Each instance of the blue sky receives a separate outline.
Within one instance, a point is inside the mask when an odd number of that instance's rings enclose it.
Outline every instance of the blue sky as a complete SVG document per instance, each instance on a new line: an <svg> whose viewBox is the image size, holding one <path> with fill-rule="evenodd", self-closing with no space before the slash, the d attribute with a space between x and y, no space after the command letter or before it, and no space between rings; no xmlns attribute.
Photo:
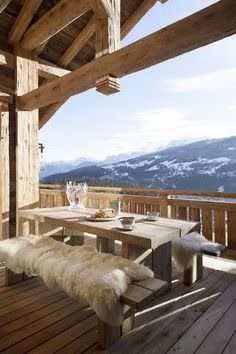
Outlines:
<svg viewBox="0 0 236 354"><path fill-rule="evenodd" d="M71 160L84 156L98 159L102 159L109 155L134 152L138 151L149 152L174 140L180 140L188 138L209 138L236 135L236 42L235 35L225 39L129 76L121 79L121 93L109 96L105 96L92 90L70 98L67 102L40 131L40 140L45 146L44 161ZM165 5L157 3L154 7L137 25L122 43L122 46L126 45L199 10L215 2L211 0L169 0Z"/></svg>

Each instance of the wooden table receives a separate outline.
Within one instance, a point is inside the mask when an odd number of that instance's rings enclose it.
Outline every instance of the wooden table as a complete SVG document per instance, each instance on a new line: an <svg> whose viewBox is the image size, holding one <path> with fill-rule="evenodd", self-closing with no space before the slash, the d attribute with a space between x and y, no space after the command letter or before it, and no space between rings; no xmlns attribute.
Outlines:
<svg viewBox="0 0 236 354"><path fill-rule="evenodd" d="M172 269L171 254L171 241L188 233L195 230L199 230L199 223L173 219L161 218L154 222L146 221L144 216L135 214L121 213L125 216L135 216L136 221L134 230L130 231L125 231L118 229L121 225L119 220L102 222L93 222L86 219L86 217L95 211L92 209L87 209L84 211L79 211L65 207L57 207L53 208L22 210L20 212L20 217L29 220L39 223L46 223L57 226L73 229L92 234L97 235L97 246L100 251L108 252L108 240L113 242L117 240L122 242L122 256L133 260L136 262L145 264L152 268L157 278L167 281L171 284ZM37 235L37 228L35 231Z"/></svg>

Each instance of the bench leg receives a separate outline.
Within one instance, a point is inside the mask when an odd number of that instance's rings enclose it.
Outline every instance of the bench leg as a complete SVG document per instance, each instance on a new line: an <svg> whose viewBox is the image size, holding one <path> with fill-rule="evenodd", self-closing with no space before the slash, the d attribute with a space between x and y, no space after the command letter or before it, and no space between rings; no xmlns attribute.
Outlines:
<svg viewBox="0 0 236 354"><path fill-rule="evenodd" d="M115 250L115 242L114 240L99 236L97 236L96 245L99 252L109 253L113 253Z"/></svg>
<svg viewBox="0 0 236 354"><path fill-rule="evenodd" d="M109 325L98 319L98 340L99 346L105 349L107 348L116 342L121 336L126 334L128 333L134 328L135 324L135 310L131 307L127 305L123 305L123 320L122 325L118 327L114 327Z"/></svg>
<svg viewBox="0 0 236 354"><path fill-rule="evenodd" d="M202 278L203 271L202 254L200 253L198 254L193 255L191 262L191 264L188 268L184 269L184 284L189 286Z"/></svg>
<svg viewBox="0 0 236 354"><path fill-rule="evenodd" d="M17 274L13 272L7 268L5 270L5 285L8 286L15 284L19 282L23 282L21 281L25 280L24 277L24 273Z"/></svg>
<svg viewBox="0 0 236 354"><path fill-rule="evenodd" d="M105 323L99 319L98 320L98 343L101 348L104 349L108 348L110 346L114 343L121 337L122 333L122 328L121 326L117 327L113 327Z"/></svg>
<svg viewBox="0 0 236 354"><path fill-rule="evenodd" d="M123 314L124 318L122 324L122 335L124 335L128 333L134 328L135 324L135 312L134 308L131 307L127 305L124 305L123 310Z"/></svg>

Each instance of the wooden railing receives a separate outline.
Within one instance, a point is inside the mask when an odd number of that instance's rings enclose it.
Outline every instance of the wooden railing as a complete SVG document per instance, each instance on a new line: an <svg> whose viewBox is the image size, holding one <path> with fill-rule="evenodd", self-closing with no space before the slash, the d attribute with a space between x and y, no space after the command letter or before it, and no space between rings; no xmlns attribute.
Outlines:
<svg viewBox="0 0 236 354"><path fill-rule="evenodd" d="M202 234L209 239L227 245L229 249L229 254L236 254L236 193L200 192L169 190L162 190L142 188L97 187L89 187L87 206L91 208L107 208L111 206L111 202L117 200L123 201L124 207L124 211L134 213L144 214L148 211L154 210L159 211L161 216L201 222L202 228ZM40 185L40 207L51 207L68 205L64 187L60 185Z"/></svg>

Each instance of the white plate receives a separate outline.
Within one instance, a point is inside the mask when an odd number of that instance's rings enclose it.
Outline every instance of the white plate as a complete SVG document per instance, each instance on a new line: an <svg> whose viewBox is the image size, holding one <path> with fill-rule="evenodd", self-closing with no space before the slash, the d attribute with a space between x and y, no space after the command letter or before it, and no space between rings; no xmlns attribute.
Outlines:
<svg viewBox="0 0 236 354"><path fill-rule="evenodd" d="M120 227L116 227L120 230L123 231L131 231L135 229L134 225L133 227L128 229L126 228Z"/></svg>
<svg viewBox="0 0 236 354"><path fill-rule="evenodd" d="M99 218L90 216L86 216L86 218L88 221L101 222L115 221L118 220L118 216L114 217L106 218Z"/></svg>

